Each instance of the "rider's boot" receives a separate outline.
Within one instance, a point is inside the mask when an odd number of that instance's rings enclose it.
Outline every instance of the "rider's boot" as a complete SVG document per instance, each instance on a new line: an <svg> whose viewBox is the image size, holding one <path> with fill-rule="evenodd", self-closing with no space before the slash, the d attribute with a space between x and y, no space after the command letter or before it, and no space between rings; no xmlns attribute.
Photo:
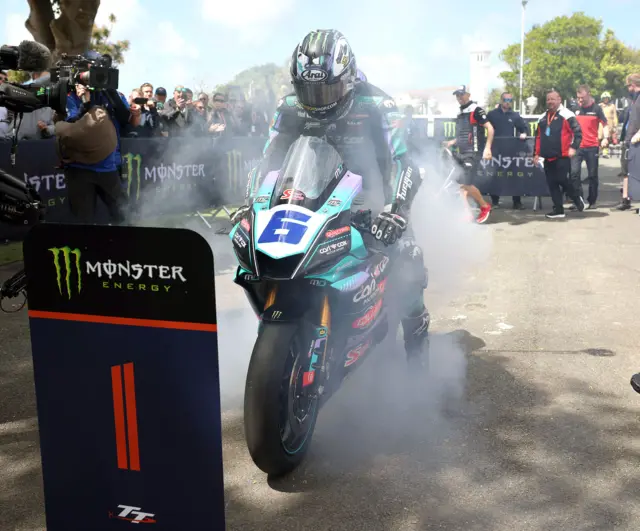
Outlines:
<svg viewBox="0 0 640 531"><path fill-rule="evenodd" d="M402 320L405 348L409 362L421 361L424 366L427 361L429 342L428 332L430 321L430 314L423 304L422 309Z"/></svg>

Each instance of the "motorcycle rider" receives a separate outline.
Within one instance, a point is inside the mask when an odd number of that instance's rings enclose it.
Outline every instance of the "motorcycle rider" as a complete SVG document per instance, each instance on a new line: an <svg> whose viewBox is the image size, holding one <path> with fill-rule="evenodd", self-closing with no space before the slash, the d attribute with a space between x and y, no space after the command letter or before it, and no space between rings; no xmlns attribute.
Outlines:
<svg viewBox="0 0 640 531"><path fill-rule="evenodd" d="M420 248L413 239L409 224L411 203L421 183L420 171L412 160L408 151L404 126L404 116L398 110L395 103L385 92L366 81L366 77L358 70L355 57L345 37L338 30L315 30L306 35L294 50L290 70L294 92L281 99L272 121L262 163L250 173L247 191L247 204L233 216L234 222L248 210L261 181L268 172L280 169L289 148L296 139L303 135L324 137L333 143L350 170L363 176L363 201L376 217L371 226L372 237L388 246L398 240L401 251L403 278L409 277L406 286L407 294L400 300L407 301L407 308L402 320L406 350L409 358L418 359L427 343L430 317L423 300L423 292L427 285L427 274ZM376 214L376 199L381 210Z"/></svg>

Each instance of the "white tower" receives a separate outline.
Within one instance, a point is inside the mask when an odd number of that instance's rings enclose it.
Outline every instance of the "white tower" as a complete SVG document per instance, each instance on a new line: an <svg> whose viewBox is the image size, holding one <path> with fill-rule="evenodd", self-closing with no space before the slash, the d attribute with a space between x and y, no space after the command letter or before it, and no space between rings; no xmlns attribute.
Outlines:
<svg viewBox="0 0 640 531"><path fill-rule="evenodd" d="M489 94L490 72L490 58L491 52L481 47L476 47L475 50L470 52L470 91L472 100L477 102L480 106L485 107Z"/></svg>

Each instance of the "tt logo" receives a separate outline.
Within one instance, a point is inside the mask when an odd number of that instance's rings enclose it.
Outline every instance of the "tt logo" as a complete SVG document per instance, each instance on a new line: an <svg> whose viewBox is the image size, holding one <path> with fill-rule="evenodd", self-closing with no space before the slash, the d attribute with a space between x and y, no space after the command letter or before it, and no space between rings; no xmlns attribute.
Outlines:
<svg viewBox="0 0 640 531"><path fill-rule="evenodd" d="M156 515L154 513L150 513L142 512L140 507L129 506L125 505L118 505L118 508L123 510L117 515L116 518L127 521L134 524L144 523L151 524L155 524L156 520L152 518ZM109 512L109 516L113 519L113 513Z"/></svg>
<svg viewBox="0 0 640 531"><path fill-rule="evenodd" d="M282 316L282 312L280 311L274 311L272 314L272 319L276 320L280 318Z"/></svg>

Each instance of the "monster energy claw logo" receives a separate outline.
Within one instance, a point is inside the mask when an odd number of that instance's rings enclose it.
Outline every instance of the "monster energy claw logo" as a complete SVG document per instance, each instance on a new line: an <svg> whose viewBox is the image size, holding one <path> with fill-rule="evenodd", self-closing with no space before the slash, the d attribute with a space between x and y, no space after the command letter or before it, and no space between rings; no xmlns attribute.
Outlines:
<svg viewBox="0 0 640 531"><path fill-rule="evenodd" d="M529 136L535 136L536 129L537 125L537 123L532 121L533 122L529 122L530 134Z"/></svg>
<svg viewBox="0 0 640 531"><path fill-rule="evenodd" d="M229 183L232 188L235 188L237 185L239 176L241 172L242 154L239 150L232 150L227 153L227 164Z"/></svg>
<svg viewBox="0 0 640 531"><path fill-rule="evenodd" d="M136 201L140 199L142 157L140 154L133 155L132 153L126 153L123 157L127 165L127 195L131 198L131 191L132 183L135 179L136 185L136 193L135 191ZM134 161L135 163L135 175L134 172Z"/></svg>
<svg viewBox="0 0 640 531"><path fill-rule="evenodd" d="M456 133L456 122L452 121L446 121L448 122L444 122L443 126L444 130L444 136L447 137L454 137Z"/></svg>
<svg viewBox="0 0 640 531"><path fill-rule="evenodd" d="M66 290L67 298L71 299L73 289L71 281L72 273L72 262L71 255L74 255L75 267L77 275L77 290L79 295L82 289L82 275L80 265L80 261L81 253L79 249L74 249L67 246L60 248L49 248L53 255L53 261L56 272L56 278L59 292L62 296ZM62 281L63 272L61 264L60 255L62 255L64 267L64 285Z"/></svg>

